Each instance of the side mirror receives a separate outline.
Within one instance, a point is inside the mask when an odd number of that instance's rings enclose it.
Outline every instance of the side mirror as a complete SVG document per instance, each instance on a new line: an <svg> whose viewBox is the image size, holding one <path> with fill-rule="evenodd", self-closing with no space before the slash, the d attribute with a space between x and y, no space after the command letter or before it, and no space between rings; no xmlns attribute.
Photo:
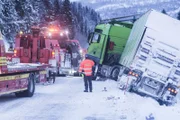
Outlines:
<svg viewBox="0 0 180 120"><path fill-rule="evenodd" d="M94 33L93 32L88 35L88 39L87 41L90 45L92 37Z"/></svg>

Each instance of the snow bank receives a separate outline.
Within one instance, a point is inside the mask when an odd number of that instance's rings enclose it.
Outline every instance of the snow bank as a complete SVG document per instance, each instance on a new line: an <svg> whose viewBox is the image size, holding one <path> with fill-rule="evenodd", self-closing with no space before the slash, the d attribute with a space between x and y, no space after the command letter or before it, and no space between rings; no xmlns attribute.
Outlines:
<svg viewBox="0 0 180 120"><path fill-rule="evenodd" d="M31 98L23 98L19 99L10 97L9 99L5 98L0 98L0 115L1 115L0 119L5 120L40 120L145 120L151 113L155 118L155 120L179 120L180 114L180 105L179 103L174 106L167 107L165 106L161 106L154 100L150 98L142 97L134 93L130 93L122 91L117 88L117 83L111 80L103 81L93 81L93 93L84 93L83 79L76 77L61 77L56 79L56 83L45 86L39 85L36 86L36 91L35 95Z"/></svg>
<svg viewBox="0 0 180 120"><path fill-rule="evenodd" d="M134 93L127 93L118 89L117 86L116 82L109 80L108 80L104 82L100 81L98 82L94 82L94 92L92 93L83 93L77 94L75 98L69 103L72 108L73 108L70 116L66 116L65 119L82 120L122 120L120 119L127 120L145 120L145 118L151 114L157 119L155 120L167 120L171 119L175 120L179 120L180 112L180 107L178 103L176 106L167 107L165 106L160 106L155 100L150 98L142 97ZM104 88L108 90L104 92Z"/></svg>

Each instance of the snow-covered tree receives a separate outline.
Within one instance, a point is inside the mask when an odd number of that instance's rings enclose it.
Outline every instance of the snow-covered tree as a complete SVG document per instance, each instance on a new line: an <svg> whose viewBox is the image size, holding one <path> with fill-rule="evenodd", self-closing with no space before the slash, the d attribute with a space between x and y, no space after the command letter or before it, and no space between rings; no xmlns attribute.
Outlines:
<svg viewBox="0 0 180 120"><path fill-rule="evenodd" d="M180 20L180 10L178 13L177 19Z"/></svg>
<svg viewBox="0 0 180 120"><path fill-rule="evenodd" d="M72 38L74 37L74 30L73 23L73 19L71 11L71 5L69 0L64 0L63 5L62 11L63 23L62 22L63 27L66 27L64 28L69 30L69 37Z"/></svg>
<svg viewBox="0 0 180 120"><path fill-rule="evenodd" d="M74 38L76 32L80 32L85 35L89 34L87 33L91 31L92 31L94 27L99 19L100 18L98 14L90 8L82 6L81 3L77 3L73 2L72 4L69 0L0 0L0 29L4 37L7 41L11 42L14 40L14 36L21 30L25 32L30 32L30 30L31 26L35 25L39 25L44 26L49 24L49 22L56 21L61 26L65 29L69 29L70 33L70 38Z"/></svg>
<svg viewBox="0 0 180 120"><path fill-rule="evenodd" d="M163 14L167 14L165 9L163 9L162 12Z"/></svg>

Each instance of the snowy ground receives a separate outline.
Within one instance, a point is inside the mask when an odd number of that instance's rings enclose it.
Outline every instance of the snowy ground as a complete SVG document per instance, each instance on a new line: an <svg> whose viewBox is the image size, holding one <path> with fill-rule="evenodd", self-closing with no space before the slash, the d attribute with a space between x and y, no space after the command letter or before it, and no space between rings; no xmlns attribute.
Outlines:
<svg viewBox="0 0 180 120"><path fill-rule="evenodd" d="M144 98L140 96L133 93L125 93L117 89L116 82L110 80L106 81L94 81L93 84L94 89L92 93L86 93L82 92L84 89L83 82L82 78L74 77L63 77L57 79L55 84L49 85L48 86L38 85L36 87L36 91L35 95L31 98L17 98L13 95L0 96L0 120L146 120L146 116L148 116L152 113L156 120L180 120L180 102L174 106L168 107L164 106L160 106L157 102L150 98ZM107 92L103 91L106 86Z"/></svg>

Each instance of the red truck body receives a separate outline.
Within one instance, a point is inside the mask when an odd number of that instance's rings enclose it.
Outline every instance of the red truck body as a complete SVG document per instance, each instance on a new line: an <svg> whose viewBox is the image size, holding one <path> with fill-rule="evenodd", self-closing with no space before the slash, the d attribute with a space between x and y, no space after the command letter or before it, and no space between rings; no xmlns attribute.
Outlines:
<svg viewBox="0 0 180 120"><path fill-rule="evenodd" d="M29 97L33 96L35 89L35 83L36 81L45 82L46 80L46 68L50 65L44 64L27 64L23 63L15 64L10 64L8 65L5 51L4 44L2 39L0 39L0 95L11 93L15 93L16 96L21 97Z"/></svg>
<svg viewBox="0 0 180 120"><path fill-rule="evenodd" d="M41 28L43 29L37 28L33 29L31 34L20 34L20 35L16 37L15 48L14 53L13 60L18 61L21 63L40 63L51 64L51 69L48 69L51 71L57 74L66 75L73 75L75 71L77 73L80 61L82 60L82 48L81 48L78 40L69 40L68 36L68 32L61 29L57 27L50 26L49 28L47 27Z"/></svg>

